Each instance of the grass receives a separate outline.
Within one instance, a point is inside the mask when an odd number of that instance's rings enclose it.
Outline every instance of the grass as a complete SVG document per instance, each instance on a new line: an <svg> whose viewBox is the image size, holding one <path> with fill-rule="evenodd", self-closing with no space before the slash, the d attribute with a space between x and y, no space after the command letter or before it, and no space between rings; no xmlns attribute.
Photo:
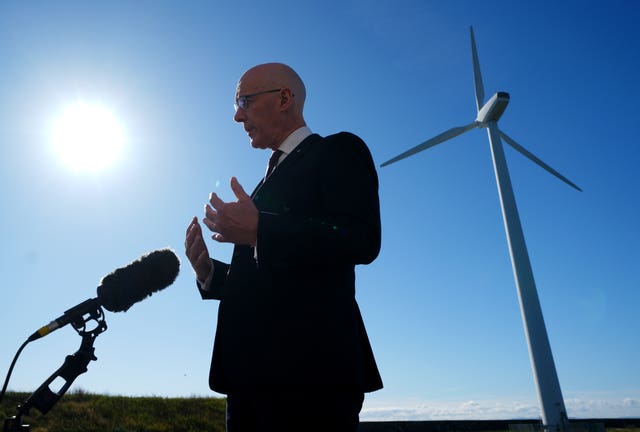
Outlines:
<svg viewBox="0 0 640 432"><path fill-rule="evenodd" d="M198 431L225 432L225 400L220 398L178 398L110 396L90 394L82 391L76 391L65 395L45 416L33 408L27 416L23 417L22 422L31 426L31 432L107 432L194 432ZM31 394L23 393L7 393L0 409L0 421L17 414L16 406Z"/></svg>

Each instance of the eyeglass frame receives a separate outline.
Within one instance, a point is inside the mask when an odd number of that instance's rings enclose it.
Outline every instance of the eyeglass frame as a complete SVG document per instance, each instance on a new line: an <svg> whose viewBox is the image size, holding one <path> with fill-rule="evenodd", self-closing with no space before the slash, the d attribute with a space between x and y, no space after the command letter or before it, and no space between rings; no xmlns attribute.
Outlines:
<svg viewBox="0 0 640 432"><path fill-rule="evenodd" d="M234 103L234 108L237 113L238 109L247 110L250 104L249 98L264 94L279 92L283 90L283 88L279 88L277 89L267 90L259 92L243 95L237 97Z"/></svg>

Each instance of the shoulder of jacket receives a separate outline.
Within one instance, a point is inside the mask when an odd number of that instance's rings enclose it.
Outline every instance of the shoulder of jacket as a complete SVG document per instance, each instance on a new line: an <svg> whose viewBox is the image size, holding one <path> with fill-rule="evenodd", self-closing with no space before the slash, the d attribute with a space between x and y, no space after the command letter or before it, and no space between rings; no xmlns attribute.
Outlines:
<svg viewBox="0 0 640 432"><path fill-rule="evenodd" d="M358 141L362 142L362 139L358 136L350 132L343 131L330 135L329 135L323 138L324 140L333 141L343 141L347 140L352 141Z"/></svg>
<svg viewBox="0 0 640 432"><path fill-rule="evenodd" d="M323 144L329 147L338 146L349 146L353 148L367 149L367 146L363 140L358 136L350 132L340 132L322 138Z"/></svg>

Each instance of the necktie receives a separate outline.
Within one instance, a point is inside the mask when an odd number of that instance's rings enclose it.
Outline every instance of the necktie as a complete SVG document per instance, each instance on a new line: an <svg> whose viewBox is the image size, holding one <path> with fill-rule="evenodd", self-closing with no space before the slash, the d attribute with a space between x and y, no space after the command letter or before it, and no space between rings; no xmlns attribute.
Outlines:
<svg viewBox="0 0 640 432"><path fill-rule="evenodd" d="M268 167L266 172L265 179L271 174L277 165L280 157L284 152L281 150L274 150L270 158L268 163Z"/></svg>

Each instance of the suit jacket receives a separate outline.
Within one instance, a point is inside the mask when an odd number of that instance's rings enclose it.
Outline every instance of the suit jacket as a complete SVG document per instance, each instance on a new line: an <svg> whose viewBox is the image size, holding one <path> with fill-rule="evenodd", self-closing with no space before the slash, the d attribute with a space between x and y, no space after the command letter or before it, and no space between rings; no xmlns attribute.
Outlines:
<svg viewBox="0 0 640 432"><path fill-rule="evenodd" d="M371 263L379 253L381 237L377 174L369 151L364 142L353 134L344 132L323 138L315 134L308 137L285 158L267 180L260 183L251 196L259 211L257 260L252 246L235 246L230 265L214 260L214 275L209 291L200 291L203 298L220 300L209 382L211 389L220 393L231 393L250 390L375 391L383 386L355 297L355 265Z"/></svg>

